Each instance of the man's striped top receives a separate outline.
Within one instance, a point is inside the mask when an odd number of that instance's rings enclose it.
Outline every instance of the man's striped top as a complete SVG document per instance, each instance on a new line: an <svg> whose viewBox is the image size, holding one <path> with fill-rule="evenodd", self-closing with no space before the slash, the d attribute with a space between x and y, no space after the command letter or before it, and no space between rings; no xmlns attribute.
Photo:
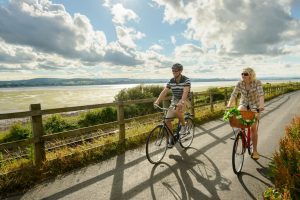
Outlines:
<svg viewBox="0 0 300 200"><path fill-rule="evenodd" d="M184 87L190 87L191 85L190 79L187 77L183 75L181 75L181 79L180 80L177 84L175 78L170 79L170 81L168 82L166 87L172 90L173 96L173 100L180 100L182 98L183 92ZM190 96L190 90L188 96L189 98Z"/></svg>

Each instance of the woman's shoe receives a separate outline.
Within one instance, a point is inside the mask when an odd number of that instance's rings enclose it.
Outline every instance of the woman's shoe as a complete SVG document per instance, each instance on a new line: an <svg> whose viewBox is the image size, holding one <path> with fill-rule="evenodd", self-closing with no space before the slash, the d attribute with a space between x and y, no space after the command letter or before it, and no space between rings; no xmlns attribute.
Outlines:
<svg viewBox="0 0 300 200"><path fill-rule="evenodd" d="M259 156L258 152L253 152L251 156L252 159L257 160L260 158L260 154Z"/></svg>

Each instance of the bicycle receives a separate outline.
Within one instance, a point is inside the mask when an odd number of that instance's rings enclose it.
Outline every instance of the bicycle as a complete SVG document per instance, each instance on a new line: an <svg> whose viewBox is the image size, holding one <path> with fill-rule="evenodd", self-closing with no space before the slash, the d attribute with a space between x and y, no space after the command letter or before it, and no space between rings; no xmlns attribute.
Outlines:
<svg viewBox="0 0 300 200"><path fill-rule="evenodd" d="M166 123L166 119L170 119L171 118L166 118L167 111L173 108L163 108L157 105L155 105L156 108L161 109L164 113L163 118L161 124L157 125L150 133L147 138L146 147L146 156L149 162L153 164L157 164L158 163L163 159L168 148L168 145L169 137L173 137L172 138L174 142L174 146L178 141L182 148L188 148L192 143L194 136L195 127L194 122L192 116L189 112L185 112L185 116L184 117L186 125L186 129L185 134L179 134L179 133L181 126L179 122L178 121L177 128L174 135L173 135L171 130L168 127ZM175 108L176 110L176 105Z"/></svg>
<svg viewBox="0 0 300 200"><path fill-rule="evenodd" d="M235 135L236 135L233 146L232 157L232 162L233 170L235 174L239 174L241 172L243 165L244 160L244 156L246 149L248 150L248 154L251 156L253 152L253 145L251 139L251 126L247 126L240 123L240 122L237 118L233 117L232 116L229 120L230 125L233 129L234 127L239 128L236 134L234 128L233 130ZM241 114L244 119L249 120L254 118L255 116L255 112L249 111L240 111ZM257 120L257 128L258 130L259 120Z"/></svg>

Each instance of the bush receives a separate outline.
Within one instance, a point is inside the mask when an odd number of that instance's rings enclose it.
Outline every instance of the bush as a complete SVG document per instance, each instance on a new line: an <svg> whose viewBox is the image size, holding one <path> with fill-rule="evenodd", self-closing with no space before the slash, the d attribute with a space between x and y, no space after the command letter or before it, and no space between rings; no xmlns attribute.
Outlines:
<svg viewBox="0 0 300 200"><path fill-rule="evenodd" d="M9 131L9 135L8 133L3 140L3 142L7 142L19 140L25 139L31 137L31 132L30 127L26 126L27 127L23 127L21 123L17 123L12 126Z"/></svg>
<svg viewBox="0 0 300 200"><path fill-rule="evenodd" d="M78 123L80 127L92 126L93 125L110 122L118 120L117 119L117 110L111 107L106 107L108 108L101 109L97 109L90 111L89 111L82 116L82 120L81 118Z"/></svg>
<svg viewBox="0 0 300 200"><path fill-rule="evenodd" d="M76 125L71 124L66 121L61 115L57 114L55 114L48 118L45 123L44 128L46 134L53 133L61 132L67 130L71 129L76 128Z"/></svg>
<svg viewBox="0 0 300 200"><path fill-rule="evenodd" d="M270 177L274 179L275 187L282 193L288 193L294 199L300 196L300 190L299 192L300 184L300 116L293 119L291 125L286 128L285 136L280 140L279 152L275 152L273 159L270 165L271 172ZM284 192L285 187L288 191Z"/></svg>
<svg viewBox="0 0 300 200"><path fill-rule="evenodd" d="M163 88L162 86L158 86L152 85L148 86L138 85L137 87L131 88L121 90L118 94L114 97L115 101L123 101L134 100L150 98L158 97ZM129 105L124 108L125 116L125 118L129 118L142 115L149 114L156 112L154 108L153 107L153 103L151 102L152 103L135 104Z"/></svg>

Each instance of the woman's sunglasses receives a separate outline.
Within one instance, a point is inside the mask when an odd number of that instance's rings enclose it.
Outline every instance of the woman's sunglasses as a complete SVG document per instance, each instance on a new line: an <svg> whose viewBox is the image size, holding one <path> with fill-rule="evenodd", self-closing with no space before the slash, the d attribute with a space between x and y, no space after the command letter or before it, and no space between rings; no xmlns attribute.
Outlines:
<svg viewBox="0 0 300 200"><path fill-rule="evenodd" d="M241 73L242 76L249 76L249 74L247 73Z"/></svg>

